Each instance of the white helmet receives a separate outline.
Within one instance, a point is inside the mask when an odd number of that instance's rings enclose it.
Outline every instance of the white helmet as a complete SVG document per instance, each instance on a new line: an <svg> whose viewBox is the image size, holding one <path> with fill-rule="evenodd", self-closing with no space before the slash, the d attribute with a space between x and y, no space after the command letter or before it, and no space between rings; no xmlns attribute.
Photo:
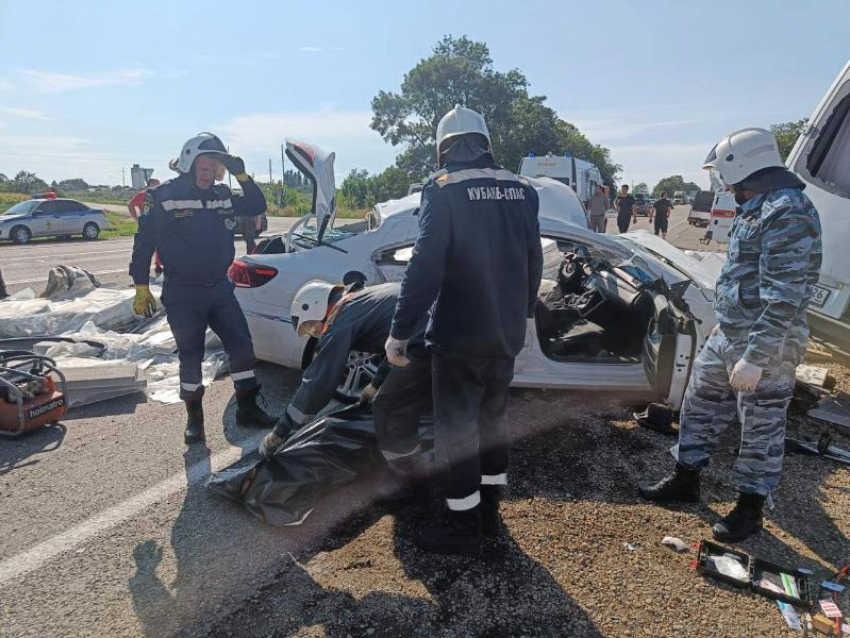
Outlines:
<svg viewBox="0 0 850 638"><path fill-rule="evenodd" d="M179 157L174 159L170 162L169 167L176 172L185 174L190 172L195 159L199 156L205 154L210 154L227 155L228 151L222 142L216 135L207 132L203 132L191 138L184 143Z"/></svg>
<svg viewBox="0 0 850 638"><path fill-rule="evenodd" d="M487 141L487 150L492 153L491 138L485 120L479 113L458 104L441 119L437 127L437 153L438 165L442 148L445 141L457 136L475 133L483 136Z"/></svg>
<svg viewBox="0 0 850 638"><path fill-rule="evenodd" d="M714 169L718 171L724 184L730 186L740 183L748 177L760 170L771 167L784 168L784 163L779 152L775 138L769 131L759 128L746 128L731 133L723 138L710 152L703 165L703 169Z"/></svg>
<svg viewBox="0 0 850 638"><path fill-rule="evenodd" d="M299 325L309 321L324 321L327 315L331 294L338 287L324 281L311 281L306 284L296 293L291 306L291 319L294 328L298 331Z"/></svg>

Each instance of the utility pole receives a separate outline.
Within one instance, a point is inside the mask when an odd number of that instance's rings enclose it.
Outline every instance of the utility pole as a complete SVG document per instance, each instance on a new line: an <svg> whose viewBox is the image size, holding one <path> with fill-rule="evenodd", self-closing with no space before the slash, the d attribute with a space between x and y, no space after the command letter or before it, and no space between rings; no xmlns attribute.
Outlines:
<svg viewBox="0 0 850 638"><path fill-rule="evenodd" d="M126 171L125 167L123 167L121 168L122 178L122 187L125 188L126 188L125 172Z"/></svg>
<svg viewBox="0 0 850 638"><path fill-rule="evenodd" d="M283 184L285 177L285 148L283 144L281 146L281 160L282 174L281 172L282 177L281 182L283 186L285 184Z"/></svg>
<svg viewBox="0 0 850 638"><path fill-rule="evenodd" d="M272 160L273 159L269 158L269 183L271 187L273 185L272 168Z"/></svg>

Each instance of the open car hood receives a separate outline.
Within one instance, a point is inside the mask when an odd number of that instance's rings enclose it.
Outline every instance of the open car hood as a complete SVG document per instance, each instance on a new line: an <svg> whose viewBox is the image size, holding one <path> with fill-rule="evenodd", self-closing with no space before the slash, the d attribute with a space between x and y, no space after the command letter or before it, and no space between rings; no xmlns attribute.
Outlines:
<svg viewBox="0 0 850 638"><path fill-rule="evenodd" d="M335 152L326 152L313 145L303 142L287 139L285 153L302 174L310 180L313 188L312 206L311 211L316 217L316 243L320 244L327 229L332 227L336 212L334 164Z"/></svg>

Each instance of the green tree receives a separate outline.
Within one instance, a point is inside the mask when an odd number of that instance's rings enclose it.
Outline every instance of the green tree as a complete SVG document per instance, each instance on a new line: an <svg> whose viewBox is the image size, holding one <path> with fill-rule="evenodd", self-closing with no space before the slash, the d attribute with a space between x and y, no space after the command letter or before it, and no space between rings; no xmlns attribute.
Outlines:
<svg viewBox="0 0 850 638"><path fill-rule="evenodd" d="M437 125L442 116L458 103L482 114L488 124L498 162L515 170L521 159L530 152L539 154L568 152L593 162L599 167L606 182L612 183L621 167L611 162L609 150L593 144L571 124L559 119L555 111L545 105L546 97L528 95L528 81L518 69L502 72L494 70L487 44L463 37L445 36L434 48L431 56L422 60L405 76L399 93L380 91L372 102L373 117L371 127L392 145L403 147L395 163L407 176L410 182L421 180L436 169L435 138Z"/></svg>
<svg viewBox="0 0 850 638"><path fill-rule="evenodd" d="M60 189L66 191L80 191L85 190L89 188L89 186L84 180L79 178L73 179L68 179L60 181L56 186Z"/></svg>
<svg viewBox="0 0 850 638"><path fill-rule="evenodd" d="M649 189L646 183L641 182L634 187L634 192L637 194L649 194Z"/></svg>
<svg viewBox="0 0 850 638"><path fill-rule="evenodd" d="M45 181L38 177L33 173L25 171L19 171L12 180L12 191L22 193L33 194L42 192L48 190L48 185Z"/></svg>
<svg viewBox="0 0 850 638"><path fill-rule="evenodd" d="M672 175L659 181L653 189L652 193L653 197L659 197L662 192L666 192L671 199L676 191L686 191L686 184L683 177L680 175Z"/></svg>
<svg viewBox="0 0 850 638"><path fill-rule="evenodd" d="M785 161L793 148L802 131L808 122L808 117L800 120L775 124L769 127L770 132L775 136L781 157Z"/></svg>

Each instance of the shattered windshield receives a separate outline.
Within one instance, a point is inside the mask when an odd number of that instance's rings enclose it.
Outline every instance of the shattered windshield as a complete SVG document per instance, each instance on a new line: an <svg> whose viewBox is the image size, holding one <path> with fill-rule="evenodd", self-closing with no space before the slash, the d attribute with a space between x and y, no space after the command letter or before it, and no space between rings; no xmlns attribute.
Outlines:
<svg viewBox="0 0 850 638"><path fill-rule="evenodd" d="M323 245L334 244L342 240L353 236L367 229L365 220L353 220L347 219L341 220L335 219L333 227L326 229L321 242ZM315 217L312 217L292 234L292 241L303 249L308 249L316 246L317 228Z"/></svg>

